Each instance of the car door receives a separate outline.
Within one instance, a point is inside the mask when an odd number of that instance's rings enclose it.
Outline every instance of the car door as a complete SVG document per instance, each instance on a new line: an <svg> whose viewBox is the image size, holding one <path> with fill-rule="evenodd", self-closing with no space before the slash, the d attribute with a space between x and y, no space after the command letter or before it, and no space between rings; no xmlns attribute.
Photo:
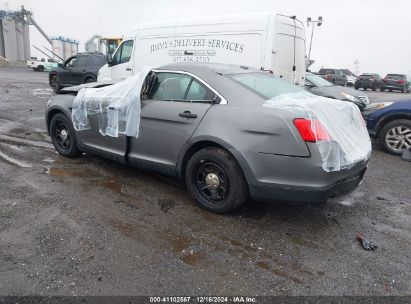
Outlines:
<svg viewBox="0 0 411 304"><path fill-rule="evenodd" d="M153 87L149 98L142 101L142 107L140 129L140 133L138 138L131 138L129 156L130 160L139 164L164 173L174 174L178 156L184 144L189 140L205 114L212 104L215 94L202 81L184 73L166 72L157 72L157 79Z"/></svg>
<svg viewBox="0 0 411 304"><path fill-rule="evenodd" d="M134 40L126 40L119 46L112 58L112 62L110 63L111 77L112 81L121 81L133 75L133 62L132 58L133 52Z"/></svg>
<svg viewBox="0 0 411 304"><path fill-rule="evenodd" d="M88 60L89 56L85 55L78 55L77 58L75 66L72 67L71 78L71 84L75 85L84 83L83 82L85 73L87 72Z"/></svg>
<svg viewBox="0 0 411 304"><path fill-rule="evenodd" d="M68 58L64 63L60 71L59 72L60 83L63 85L68 85L72 84L72 79L71 72L72 74L72 69L76 66L77 56L73 56L73 57Z"/></svg>

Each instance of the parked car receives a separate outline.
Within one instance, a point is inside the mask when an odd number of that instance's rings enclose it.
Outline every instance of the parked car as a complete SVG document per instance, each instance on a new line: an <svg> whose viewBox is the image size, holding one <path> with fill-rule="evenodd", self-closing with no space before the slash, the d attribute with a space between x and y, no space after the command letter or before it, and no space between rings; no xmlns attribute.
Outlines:
<svg viewBox="0 0 411 304"><path fill-rule="evenodd" d="M145 79L144 92L151 92L141 102L141 111L138 137L120 135L116 137L103 136L99 129L99 114L87 114L88 131L75 131L70 113L77 93L80 87L100 85L96 83L61 90L65 95L58 94L48 102L45 118L48 132L58 153L67 157L79 156L82 151L97 154L136 166L175 176L184 180L189 193L201 207L216 213L228 212L242 204L249 197L259 201L271 201L281 200L306 202L323 201L332 196L342 195L355 189L362 179L368 164L368 155L351 166L342 167L337 171L327 172L324 168L320 149L325 144L333 144L333 152L342 153L337 142L331 140L326 130L316 121L300 117L301 112L279 110L263 106L270 99L286 93L312 95L303 89L266 72L244 66L211 64L172 64L152 70L156 81L148 81L153 75ZM357 113L349 106L342 119L348 119L340 131L345 133L346 126L351 125ZM333 101L341 107L340 101ZM347 136L345 143L352 138Z"/></svg>
<svg viewBox="0 0 411 304"><path fill-rule="evenodd" d="M318 74L326 80L333 83L334 84L344 86L346 86L347 82L347 78L342 71L343 70L337 69L323 68L319 70Z"/></svg>
<svg viewBox="0 0 411 304"><path fill-rule="evenodd" d="M356 104L362 112L369 103L369 100L367 95L363 93L359 93L351 88L339 86L335 85L319 76L311 73L306 73L305 82L305 86L306 90L313 94L330 98L342 100L352 102Z"/></svg>
<svg viewBox="0 0 411 304"><path fill-rule="evenodd" d="M354 87L357 90L361 88L363 88L365 91L370 88L372 91L376 91L377 89L381 89L382 91L382 80L379 74L373 73L364 73L359 76L358 76L356 81Z"/></svg>
<svg viewBox="0 0 411 304"><path fill-rule="evenodd" d="M55 68L51 69L49 76L49 83L53 90L56 92L65 87L70 86L86 83L95 82L97 79L97 75L98 71L106 62L106 56L100 53L79 53L67 59L62 66Z"/></svg>
<svg viewBox="0 0 411 304"><path fill-rule="evenodd" d="M374 103L367 106L366 111L362 114L367 122L367 126L371 138L378 140L382 147L389 153L399 155L406 149L411 148L411 100L406 101Z"/></svg>
<svg viewBox="0 0 411 304"><path fill-rule="evenodd" d="M388 90L391 92L393 90L399 90L404 93L407 93L410 85L410 81L408 80L406 75L402 74L387 74L382 80L382 84L381 91Z"/></svg>
<svg viewBox="0 0 411 304"><path fill-rule="evenodd" d="M357 76L352 72L348 69L341 69L342 73L346 76L347 80L347 86L354 86L355 82L356 82Z"/></svg>
<svg viewBox="0 0 411 304"><path fill-rule="evenodd" d="M43 58L39 60L38 61L36 57L32 57L31 59L27 61L27 67L32 69L35 71L43 72L44 71L49 71L53 68L58 67L58 63L56 62L52 59L51 58L47 59Z"/></svg>

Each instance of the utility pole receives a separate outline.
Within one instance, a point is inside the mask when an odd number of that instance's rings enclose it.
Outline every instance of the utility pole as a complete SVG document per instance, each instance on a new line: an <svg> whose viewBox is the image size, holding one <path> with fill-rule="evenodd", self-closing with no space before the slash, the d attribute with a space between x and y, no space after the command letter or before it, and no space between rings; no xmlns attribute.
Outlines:
<svg viewBox="0 0 411 304"><path fill-rule="evenodd" d="M319 26L321 26L323 22L323 19L321 15L320 17L319 15L318 20L312 20L312 18L310 17L308 17L306 22L308 27L312 26L310 42L308 55L307 64L307 68L313 64L314 62L315 61L311 61L311 53L313 37L314 33L314 29L316 25Z"/></svg>
<svg viewBox="0 0 411 304"><path fill-rule="evenodd" d="M355 71L355 75L358 76L359 72L359 61L357 60L354 61Z"/></svg>

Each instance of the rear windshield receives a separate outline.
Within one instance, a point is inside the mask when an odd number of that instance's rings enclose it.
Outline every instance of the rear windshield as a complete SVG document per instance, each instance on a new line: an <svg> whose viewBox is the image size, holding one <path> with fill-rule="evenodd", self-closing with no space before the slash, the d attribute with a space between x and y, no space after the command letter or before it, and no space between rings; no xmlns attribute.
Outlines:
<svg viewBox="0 0 411 304"><path fill-rule="evenodd" d="M364 79L369 79L375 76L371 74L363 74L359 76L359 78Z"/></svg>
<svg viewBox="0 0 411 304"><path fill-rule="evenodd" d="M404 75L392 74L388 74L385 78L389 79L393 79L397 80L401 79L405 79L405 76Z"/></svg>
<svg viewBox="0 0 411 304"><path fill-rule="evenodd" d="M349 70L347 69L343 69L341 70L344 75L347 76L357 76Z"/></svg>
<svg viewBox="0 0 411 304"><path fill-rule="evenodd" d="M318 72L321 74L335 74L335 73L334 69L322 69Z"/></svg>
<svg viewBox="0 0 411 304"><path fill-rule="evenodd" d="M227 75L248 89L261 96L266 99L270 99L286 93L292 93L304 91L305 90L300 87L292 84L268 73L262 72L257 72L253 73L246 73Z"/></svg>

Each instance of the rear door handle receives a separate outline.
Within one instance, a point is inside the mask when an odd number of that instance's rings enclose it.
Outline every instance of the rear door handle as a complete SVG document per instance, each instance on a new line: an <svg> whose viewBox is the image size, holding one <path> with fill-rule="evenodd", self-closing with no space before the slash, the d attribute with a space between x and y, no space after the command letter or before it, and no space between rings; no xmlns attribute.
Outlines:
<svg viewBox="0 0 411 304"><path fill-rule="evenodd" d="M133 69L129 68L126 68L126 71L131 71Z"/></svg>
<svg viewBox="0 0 411 304"><path fill-rule="evenodd" d="M180 118L181 117L188 118L197 118L197 114L193 114L189 111L184 111L183 113L179 113Z"/></svg>

